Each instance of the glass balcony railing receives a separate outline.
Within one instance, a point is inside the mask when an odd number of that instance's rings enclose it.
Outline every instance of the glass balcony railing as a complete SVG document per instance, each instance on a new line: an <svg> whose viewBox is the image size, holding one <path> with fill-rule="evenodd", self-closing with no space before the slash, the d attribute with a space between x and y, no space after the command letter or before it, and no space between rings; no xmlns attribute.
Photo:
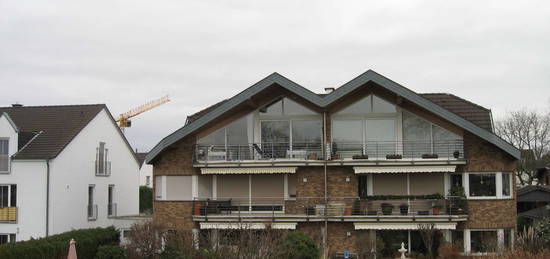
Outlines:
<svg viewBox="0 0 550 259"><path fill-rule="evenodd" d="M335 142L324 145L320 142L316 143L283 143L279 142L275 143L254 143L235 145L229 145L225 144L217 145L209 145L201 144L195 145L194 154L194 160L198 162L249 161L274 160L326 160L346 160L350 159L359 160L415 159L464 159L464 144L462 140L448 140L446 141L401 141Z"/></svg>

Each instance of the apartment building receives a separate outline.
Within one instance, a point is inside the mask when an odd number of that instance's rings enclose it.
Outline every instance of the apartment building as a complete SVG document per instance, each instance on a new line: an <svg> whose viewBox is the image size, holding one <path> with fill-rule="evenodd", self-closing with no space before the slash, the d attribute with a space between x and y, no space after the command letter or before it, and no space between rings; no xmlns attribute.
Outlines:
<svg viewBox="0 0 550 259"><path fill-rule="evenodd" d="M127 219L119 220L124 215L139 215L139 165L130 146L116 124L106 106L99 104L95 105L38 106L13 105L13 107L0 107L0 243L19 241L43 237L79 228L105 227L113 225L126 227L130 224Z"/></svg>
<svg viewBox="0 0 550 259"><path fill-rule="evenodd" d="M512 245L516 222L515 181L513 174L521 152L494 134L490 110L450 94L418 94L373 71L369 70L338 88L328 88L326 93L317 94L276 73L265 78L236 95L188 117L184 126L165 138L153 148L145 160L153 165L154 187L154 218L172 224L175 228L192 229L197 233L204 231L223 231L227 229L260 229L301 230L315 238L329 256L347 251L353 254L364 254L376 250L391 254L403 244L413 253L425 251L418 230L426 225L433 226L441 232L446 240L459 245L466 254L484 253L499 247Z"/></svg>

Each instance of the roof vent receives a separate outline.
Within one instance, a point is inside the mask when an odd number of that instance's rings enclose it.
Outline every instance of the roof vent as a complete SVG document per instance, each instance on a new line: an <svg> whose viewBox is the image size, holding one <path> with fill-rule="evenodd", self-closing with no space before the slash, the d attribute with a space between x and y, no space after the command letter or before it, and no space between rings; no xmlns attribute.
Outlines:
<svg viewBox="0 0 550 259"><path fill-rule="evenodd" d="M23 107L23 104L15 103L16 104L12 104L12 107Z"/></svg>
<svg viewBox="0 0 550 259"><path fill-rule="evenodd" d="M326 94L328 94L332 93L335 89L334 87L327 87L325 88L324 89Z"/></svg>

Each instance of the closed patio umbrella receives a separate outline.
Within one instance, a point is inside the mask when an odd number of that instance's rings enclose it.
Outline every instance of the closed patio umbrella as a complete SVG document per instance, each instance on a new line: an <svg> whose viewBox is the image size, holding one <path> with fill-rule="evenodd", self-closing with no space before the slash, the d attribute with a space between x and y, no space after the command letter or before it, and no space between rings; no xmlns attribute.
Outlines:
<svg viewBox="0 0 550 259"><path fill-rule="evenodd" d="M67 259L77 259L77 254L75 245L76 243L74 239L71 239L70 241L70 245L68 254Z"/></svg>

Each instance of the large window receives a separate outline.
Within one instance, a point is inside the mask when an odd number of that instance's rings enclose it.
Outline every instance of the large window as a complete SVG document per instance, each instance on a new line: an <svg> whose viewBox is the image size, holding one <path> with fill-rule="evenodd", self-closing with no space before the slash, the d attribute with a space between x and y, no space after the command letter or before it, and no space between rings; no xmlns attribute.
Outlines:
<svg viewBox="0 0 550 259"><path fill-rule="evenodd" d="M16 234L0 234L0 245L8 243L15 243L16 241Z"/></svg>
<svg viewBox="0 0 550 259"><path fill-rule="evenodd" d="M99 144L96 150L95 172L97 176L107 176L111 174L111 163L109 159L109 149L106 148L106 143L104 142L99 142Z"/></svg>
<svg viewBox="0 0 550 259"><path fill-rule="evenodd" d="M343 158L349 158L355 155L367 155L371 157L384 157L387 155L396 154L396 120L393 118L368 118L364 119L334 119L332 123L332 131L333 155L337 154Z"/></svg>
<svg viewBox="0 0 550 259"><path fill-rule="evenodd" d="M271 115L315 115L315 112L288 98L283 98L273 103L268 105L260 110L260 114Z"/></svg>
<svg viewBox="0 0 550 259"><path fill-rule="evenodd" d="M470 230L470 237L471 253L483 253L494 252L498 250L498 245L497 230Z"/></svg>
<svg viewBox="0 0 550 259"><path fill-rule="evenodd" d="M466 180L464 187L467 196L471 199L506 199L512 197L512 174L508 172L496 172L494 173L488 172L482 173L465 173ZM453 174L451 177L451 186L458 185L458 182L462 175L458 174Z"/></svg>
<svg viewBox="0 0 550 259"><path fill-rule="evenodd" d="M0 207L16 207L17 205L17 185L13 184L14 185L0 185Z"/></svg>
<svg viewBox="0 0 550 259"><path fill-rule="evenodd" d="M0 172L8 172L9 170L9 140L7 139L0 139Z"/></svg>
<svg viewBox="0 0 550 259"><path fill-rule="evenodd" d="M454 156L456 151L459 156L463 149L461 142L462 137L461 137L426 120L420 118L411 113L404 111L402 119L403 121L403 141L404 157L419 157L426 154L435 154L442 157L447 157Z"/></svg>
<svg viewBox="0 0 550 259"><path fill-rule="evenodd" d="M395 105L377 96L373 95L370 95L350 105L337 112L336 114L358 114L362 115L370 113L395 113L397 110Z"/></svg>
<svg viewBox="0 0 550 259"><path fill-rule="evenodd" d="M489 173L487 174L469 174L469 195L472 197L496 197L496 174Z"/></svg>
<svg viewBox="0 0 550 259"><path fill-rule="evenodd" d="M308 154L315 153L320 156L321 150L321 122L318 120L265 120L260 122L261 128L261 137L262 155L268 158L306 158Z"/></svg>

